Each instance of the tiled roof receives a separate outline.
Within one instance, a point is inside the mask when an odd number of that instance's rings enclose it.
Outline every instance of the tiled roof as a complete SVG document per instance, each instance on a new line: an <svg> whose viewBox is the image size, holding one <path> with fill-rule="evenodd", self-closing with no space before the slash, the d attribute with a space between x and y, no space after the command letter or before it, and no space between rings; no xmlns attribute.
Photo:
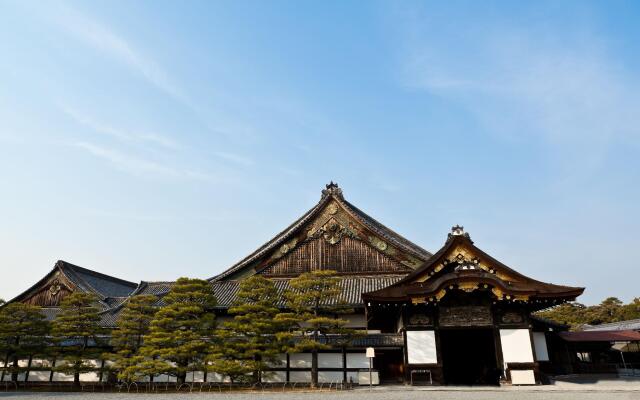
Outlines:
<svg viewBox="0 0 640 400"><path fill-rule="evenodd" d="M619 330L631 330L640 331L640 319L631 319L633 320L620 321L618 322L606 323L598 325L587 325L583 326L584 331Z"/></svg>
<svg viewBox="0 0 640 400"><path fill-rule="evenodd" d="M84 268L75 265L62 260L58 260L51 271L29 288L14 298L9 302L20 302L47 284L51 278L57 274L62 274L75 287L82 292L94 294L97 298L96 306L103 310L109 309L120 303L134 291L138 285L134 283L117 278Z"/></svg>
<svg viewBox="0 0 640 400"><path fill-rule="evenodd" d="M332 305L340 302L352 307L361 307L364 305L361 297L361 293L379 289L398 281L402 277L397 275L390 275L386 276L353 276L341 277L340 285L342 289L342 295L328 305ZM226 309L233 305L239 287L240 281L225 281L213 282L212 284L217 301L217 309ZM152 294L158 296L157 306L164 306L163 298L170 290L174 282L142 282L132 295L139 295ZM106 327L115 327L120 312L126 301L122 301L119 305L101 313L102 318L101 324ZM272 279L280 293L290 289L289 279ZM280 305L284 307L284 298Z"/></svg>
<svg viewBox="0 0 640 400"><path fill-rule="evenodd" d="M613 330L609 331L590 331L568 332L562 332L558 334L565 340L572 342L605 342L628 341L640 341L640 333L632 330Z"/></svg>
<svg viewBox="0 0 640 400"><path fill-rule="evenodd" d="M97 272L60 260L56 264L57 267L61 268L67 277L77 285L85 290L94 292L103 298L114 297L126 297L137 288L137 284Z"/></svg>
<svg viewBox="0 0 640 400"><path fill-rule="evenodd" d="M334 300L330 305L343 302L350 306L364 306L361 296L362 293L380 289L398 281L402 277L397 275L390 276L351 276L341 277L340 285L342 289L342 295ZM213 283L215 294L218 302L218 306L226 308L232 305L239 287L239 281L221 281ZM274 282L279 292L290 290L289 279L273 279ZM284 298L283 301L281 305L284 305Z"/></svg>

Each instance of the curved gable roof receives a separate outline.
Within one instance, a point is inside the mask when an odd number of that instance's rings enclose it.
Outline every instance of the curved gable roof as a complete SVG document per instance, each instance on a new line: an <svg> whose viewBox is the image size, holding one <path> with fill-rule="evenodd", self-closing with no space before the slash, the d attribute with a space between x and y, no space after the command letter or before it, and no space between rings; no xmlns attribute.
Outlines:
<svg viewBox="0 0 640 400"><path fill-rule="evenodd" d="M252 266L263 260L293 238L300 235L302 230L325 210L331 202L335 202L355 221L372 233L422 263L430 258L433 254L408 240L371 217L344 199L342 191L337 184L330 182L322 192L321 200L312 208L305 213L301 217L256 250L223 272L209 279L213 282L226 279L232 279L244 273L251 274L257 272L250 270Z"/></svg>

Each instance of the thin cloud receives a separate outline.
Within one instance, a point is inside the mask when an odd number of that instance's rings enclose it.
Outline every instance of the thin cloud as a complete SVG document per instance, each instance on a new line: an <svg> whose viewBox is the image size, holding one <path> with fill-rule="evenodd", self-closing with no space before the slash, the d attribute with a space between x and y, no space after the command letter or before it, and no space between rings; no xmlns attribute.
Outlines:
<svg viewBox="0 0 640 400"><path fill-rule="evenodd" d="M138 73L154 86L186 105L192 106L190 101L186 95L170 78L163 68L152 59L135 49L133 45L123 37L114 32L106 26L79 11L68 4L57 3L54 9L47 13L46 18L75 38L125 64Z"/></svg>
<svg viewBox="0 0 640 400"><path fill-rule="evenodd" d="M77 142L72 145L81 149L96 157L106 160L115 168L123 172L136 176L153 176L166 178L211 181L215 180L210 175L202 172L173 167L153 161L128 155L113 149L86 142Z"/></svg>
<svg viewBox="0 0 640 400"><path fill-rule="evenodd" d="M99 133L110 136L126 143L145 142L154 144L167 149L174 150L179 149L180 145L172 139L162 135L151 133L136 133L123 129L115 128L103 122L97 121L88 115L79 111L74 108L64 104L58 106L65 114L79 124L86 126Z"/></svg>

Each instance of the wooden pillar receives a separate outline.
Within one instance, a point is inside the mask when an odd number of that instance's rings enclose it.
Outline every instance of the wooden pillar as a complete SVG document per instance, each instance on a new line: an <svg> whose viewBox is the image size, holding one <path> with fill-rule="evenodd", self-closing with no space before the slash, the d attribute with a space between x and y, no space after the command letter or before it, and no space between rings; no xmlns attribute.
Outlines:
<svg viewBox="0 0 640 400"><path fill-rule="evenodd" d="M346 347L342 347L342 353L343 373L343 382L346 383L347 381L347 358Z"/></svg>
<svg viewBox="0 0 640 400"><path fill-rule="evenodd" d="M498 313L496 311L496 306L494 305L491 309L492 314L493 326L494 343L496 360L498 371L502 371L502 376L505 380L507 378L506 374L506 370L504 366L503 356L502 349L498 317Z"/></svg>
<svg viewBox="0 0 640 400"><path fill-rule="evenodd" d="M286 353L286 382L289 383L290 381L290 354L288 353Z"/></svg>

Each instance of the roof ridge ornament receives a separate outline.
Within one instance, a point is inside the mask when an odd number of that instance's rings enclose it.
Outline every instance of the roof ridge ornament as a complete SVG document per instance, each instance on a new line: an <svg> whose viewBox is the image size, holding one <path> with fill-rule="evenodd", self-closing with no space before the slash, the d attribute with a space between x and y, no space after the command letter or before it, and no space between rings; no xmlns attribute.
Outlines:
<svg viewBox="0 0 640 400"><path fill-rule="evenodd" d="M320 198L324 198L330 195L332 195L336 196L340 198L343 198L342 188L339 188L338 184L331 181L330 183L325 185L325 189L322 190L322 197Z"/></svg>
<svg viewBox="0 0 640 400"><path fill-rule="evenodd" d="M469 239L470 239L470 234L464 231L464 227L458 224L457 224L451 228L451 233L448 234L448 239L450 239L454 236L463 236Z"/></svg>

